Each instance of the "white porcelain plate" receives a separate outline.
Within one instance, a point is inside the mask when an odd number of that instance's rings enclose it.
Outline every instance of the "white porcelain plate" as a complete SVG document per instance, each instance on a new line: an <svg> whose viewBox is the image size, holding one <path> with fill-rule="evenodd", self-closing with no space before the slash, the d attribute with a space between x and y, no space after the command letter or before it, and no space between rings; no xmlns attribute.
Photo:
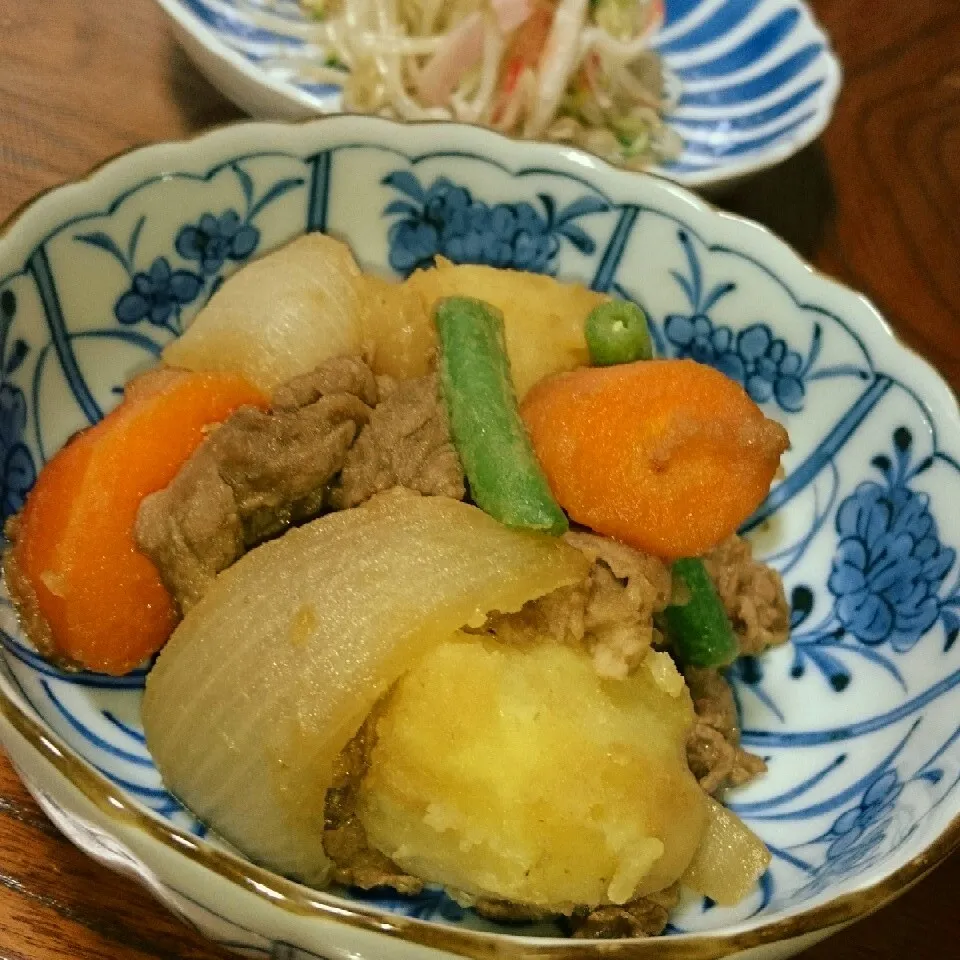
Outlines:
<svg viewBox="0 0 960 960"><path fill-rule="evenodd" d="M653 42L680 90L679 98L667 121L686 143L681 157L656 171L689 187L715 188L786 159L820 134L829 121L841 81L840 68L828 40L802 0L665 0L665 22ZM341 92L339 86L317 82L313 67L325 58L311 40L311 27L295 0L157 0L170 17L175 33L197 65L225 95L258 119L297 119L340 110Z"/></svg>
<svg viewBox="0 0 960 960"><path fill-rule="evenodd" d="M722 369L790 430L786 473L746 528L759 553L782 572L792 605L793 641L759 660L742 660L731 672L748 747L767 758L770 773L730 797L731 806L768 842L774 862L754 892L734 910L691 898L675 913L668 936L654 942L613 944L613 953L702 960L791 939L790 951L889 899L941 858L960 840L960 515L960 416L950 391L930 367L896 341L879 315L861 298L811 271L783 244L758 226L718 212L663 179L616 171L581 153L508 140L473 127L399 125L370 118L334 117L299 126L247 123L183 144L146 148L114 162L85 182L53 192L21 216L0 243L0 504L4 517L19 508L38 471L73 431L101 418L132 373L153 362L230 271L305 231L325 230L348 240L362 264L398 278L436 256L556 274L639 302L651 319L660 354L691 357ZM221 942L286 957L275 944L295 944L307 955L412 958L421 944L476 957L498 954L517 957L586 949L559 938L559 928L485 924L435 889L416 897L307 890L229 855L165 789L144 743L139 713L145 671L122 678L60 672L35 654L5 600L0 607L0 737L31 788L71 838L110 864L134 872L178 912Z"/></svg>

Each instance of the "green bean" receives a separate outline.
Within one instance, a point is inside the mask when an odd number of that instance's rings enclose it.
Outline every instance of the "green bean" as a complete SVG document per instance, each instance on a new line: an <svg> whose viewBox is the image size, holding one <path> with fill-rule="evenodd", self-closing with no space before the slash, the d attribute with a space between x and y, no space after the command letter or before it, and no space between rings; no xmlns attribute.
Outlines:
<svg viewBox="0 0 960 960"><path fill-rule="evenodd" d="M453 297L439 301L434 314L440 348L439 361L440 380L449 416L452 436L464 468L472 499L481 509L508 526L560 535L568 529L567 518L553 497L520 416L505 347L503 317L499 310L481 301L463 297Z"/></svg>
<svg viewBox="0 0 960 960"><path fill-rule="evenodd" d="M697 558L675 560L672 569L674 580L688 596L683 603L670 605L664 613L669 637L672 641L678 657L684 665L703 667L715 667L727 665L735 660L739 653L736 637L714 585L702 561Z"/></svg>
<svg viewBox="0 0 960 960"><path fill-rule="evenodd" d="M636 304L628 301L614 300L598 305L588 316L585 323L585 336L592 363L597 366L615 365L650 359L654 355L646 315Z"/></svg>

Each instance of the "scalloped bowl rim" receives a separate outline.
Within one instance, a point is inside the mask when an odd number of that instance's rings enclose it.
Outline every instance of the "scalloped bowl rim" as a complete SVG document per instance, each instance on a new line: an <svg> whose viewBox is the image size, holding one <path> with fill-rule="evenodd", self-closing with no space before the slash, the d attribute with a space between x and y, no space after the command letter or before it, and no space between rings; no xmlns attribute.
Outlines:
<svg viewBox="0 0 960 960"><path fill-rule="evenodd" d="M898 339L888 322L867 298L821 273L764 226L716 208L664 176L620 170L583 151L508 138L481 128L448 123L400 124L386 119L342 114L311 119L298 123L239 121L188 139L133 148L103 162L85 177L45 191L11 214L0 227L0 259L24 261L32 248L62 222L62 209L83 197L87 207L119 199L118 183L134 183L146 173L155 176L169 168L190 169L211 149L218 152L254 143L295 146L298 141L321 142L327 130L335 141L341 130L359 130L352 143L384 144L410 149L444 140L464 150L474 148L508 172L546 168L582 179L585 169L606 195L636 201L637 188L660 199L673 214L722 226L705 234L733 231L740 251L754 256L758 265L777 259L779 279L801 305L798 289L831 297L858 335L868 338L883 358L896 359L905 382L950 431L937 439L960 458L960 408L955 394L934 367ZM402 916L308 888L269 871L235 854L214 848L173 825L122 793L0 687L0 739L9 745L11 735L23 741L32 759L37 759L108 817L113 832L135 849L157 841L182 869L215 874L278 908L346 924L468 956L565 957L593 955L597 942L474 931ZM879 909L910 888L960 847L960 809L949 823L908 861L890 864L849 892L762 919L748 920L716 932L683 934L645 940L603 940L610 956L705 960L796 937L823 935ZM18 769L29 788L31 779Z"/></svg>
<svg viewBox="0 0 960 960"><path fill-rule="evenodd" d="M843 68L827 33L806 0L798 0L808 13L812 26L820 35L823 45L822 55L827 66L826 80L817 101L820 105L814 121L802 127L801 132L776 141L776 146L749 158L719 169L669 174L655 170L649 172L691 189L732 186L735 182L779 164L811 144L821 135L831 121L843 80ZM220 62L239 73L249 82L268 90L274 95L295 103L305 110L318 111L317 99L291 84L272 77L229 46L216 32L183 6L180 0L154 0L180 30L200 42L208 53ZM519 137L507 137L518 142L528 142ZM461 127L465 125L451 122L450 126ZM335 115L354 115L348 112Z"/></svg>

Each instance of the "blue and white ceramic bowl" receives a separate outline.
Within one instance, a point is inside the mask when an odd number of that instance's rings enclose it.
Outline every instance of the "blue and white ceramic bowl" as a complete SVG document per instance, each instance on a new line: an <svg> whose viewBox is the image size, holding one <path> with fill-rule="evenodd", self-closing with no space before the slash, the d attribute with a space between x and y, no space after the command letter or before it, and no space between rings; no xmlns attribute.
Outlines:
<svg viewBox="0 0 960 960"><path fill-rule="evenodd" d="M115 405L123 383L181 331L226 274L304 231L326 230L349 241L362 264L396 278L436 255L553 273L638 301L652 319L660 352L713 364L740 382L792 435L785 474L747 528L759 553L782 571L793 606L793 641L760 660L742 661L732 673L747 745L767 758L770 774L730 797L731 804L771 847L773 864L752 896L734 910L691 899L675 914L668 937L607 944L611 957L711 960L720 956L785 957L897 895L960 843L960 433L957 402L932 368L898 343L868 302L812 271L768 231L714 210L665 180L615 170L581 153L508 140L474 127L402 126L370 118L334 117L299 126L244 124L190 142L146 148L115 161L82 183L56 190L22 214L0 243L0 501L5 516L18 509L41 466L70 434ZM167 793L145 747L139 716L144 671L120 679L60 672L35 655L5 600L0 610L0 737L31 790L64 833L95 857L144 881L164 903L212 938L256 956L413 960L429 945L435 957L587 958L591 949L551 928L485 925L437 891L404 900L309 890L255 867L226 849Z"/></svg>
<svg viewBox="0 0 960 960"><path fill-rule="evenodd" d="M686 144L681 157L656 171L689 187L716 188L784 160L816 138L828 124L841 83L841 71L828 40L802 0L665 0L665 22L653 42L679 90L679 99L667 119ZM310 68L323 58L311 39L311 26L295 0L157 0L170 17L174 32L196 64L225 95L256 118L293 120L340 110L341 88L314 80Z"/></svg>

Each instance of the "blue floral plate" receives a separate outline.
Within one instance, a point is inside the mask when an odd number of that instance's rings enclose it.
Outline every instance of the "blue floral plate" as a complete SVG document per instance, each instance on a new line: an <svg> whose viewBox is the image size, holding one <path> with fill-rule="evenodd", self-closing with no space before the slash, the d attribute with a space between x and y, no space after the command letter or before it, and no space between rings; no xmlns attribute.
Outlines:
<svg viewBox="0 0 960 960"><path fill-rule="evenodd" d="M931 368L899 343L868 302L807 268L785 245L758 226L718 212L663 179L616 171L582 153L508 140L474 127L398 125L372 118L333 117L298 126L243 124L184 144L149 147L115 161L82 183L56 190L20 216L0 243L0 508L5 518L18 509L43 463L78 429L101 418L134 372L152 363L231 271L304 231L329 231L347 240L364 266L400 278L437 255L556 274L638 302L651 317L660 353L711 363L738 381L792 436L785 473L746 528L758 553L781 570L792 602L793 642L758 660L741 660L731 672L748 747L767 758L770 773L728 799L773 851L773 864L753 893L735 910L690 898L676 912L664 939L610 943L611 956L706 960L750 950L753 960L786 957L902 892L960 843L960 512L960 415L950 391ZM167 905L208 935L251 956L413 960L427 944L439 957L590 957L588 946L562 939L559 928L485 924L435 890L413 898L311 891L256 867L225 848L166 791L144 743L139 713L145 670L118 679L57 670L36 655L4 598L0 607L0 738L32 791L67 835L96 858L141 878Z"/></svg>
<svg viewBox="0 0 960 960"><path fill-rule="evenodd" d="M665 22L653 41L680 93L667 121L686 144L681 156L656 171L689 187L716 188L784 160L817 137L828 124L841 83L841 71L828 40L802 0L665 0ZM170 17L173 30L195 63L225 95L257 118L293 120L340 110L341 88L328 82L317 83L314 68L324 57L311 40L311 26L295 0L157 0Z"/></svg>

